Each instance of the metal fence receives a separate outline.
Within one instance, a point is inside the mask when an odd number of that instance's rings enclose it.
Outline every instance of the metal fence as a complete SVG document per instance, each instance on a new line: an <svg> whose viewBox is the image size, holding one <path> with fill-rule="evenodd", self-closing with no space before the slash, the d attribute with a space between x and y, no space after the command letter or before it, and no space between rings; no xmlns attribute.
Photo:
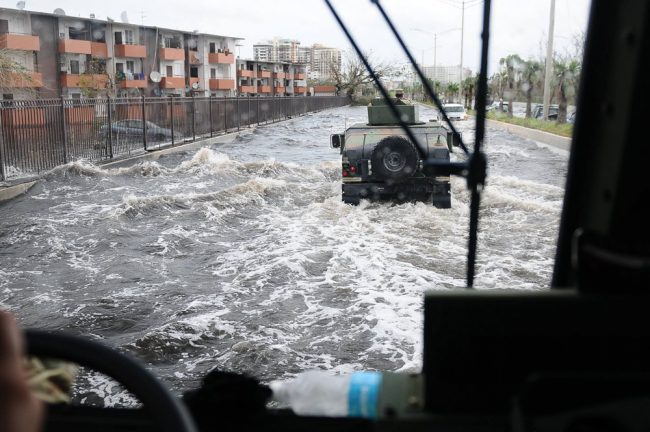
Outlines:
<svg viewBox="0 0 650 432"><path fill-rule="evenodd" d="M239 130L244 127L275 122L307 113L349 104L348 98L336 96L321 97L274 97L228 98L202 97L68 99L2 101L0 105L0 181L22 176L37 174L73 160L84 159L97 162L138 154L168 146L172 146Z"/></svg>

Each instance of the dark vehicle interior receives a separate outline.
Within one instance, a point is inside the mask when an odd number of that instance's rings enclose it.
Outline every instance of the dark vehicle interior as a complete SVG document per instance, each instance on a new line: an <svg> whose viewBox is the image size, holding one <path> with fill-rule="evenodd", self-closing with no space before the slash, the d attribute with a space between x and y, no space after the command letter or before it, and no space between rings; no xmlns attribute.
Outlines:
<svg viewBox="0 0 650 432"><path fill-rule="evenodd" d="M216 372L205 380L202 388L184 398L190 408L172 395L137 362L99 344L70 336L27 330L29 354L67 359L112 376L142 401L142 409L126 409L55 405L48 407L46 431L164 430L169 431L220 430L344 430L531 431L650 431L650 314L650 227L649 189L641 174L650 149L642 138L644 107L650 95L646 72L650 55L650 5L646 0L592 1L580 91L551 290L538 292L461 290L427 293L425 304L423 387L424 402L395 390L395 400L405 397L413 412L409 414L387 409L378 420L294 416L291 411L267 409L268 389L251 378ZM472 196L468 262L468 288L472 287L478 227L478 199L485 180L485 161L480 148L484 133L487 47L491 1L484 1L484 15L482 75L477 92L477 137L467 162L430 165L430 169L466 177Z"/></svg>

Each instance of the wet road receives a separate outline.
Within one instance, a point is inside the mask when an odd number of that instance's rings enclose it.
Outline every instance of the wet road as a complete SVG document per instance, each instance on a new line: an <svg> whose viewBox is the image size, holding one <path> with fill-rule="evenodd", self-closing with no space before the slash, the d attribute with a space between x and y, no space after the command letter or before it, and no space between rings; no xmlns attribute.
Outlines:
<svg viewBox="0 0 650 432"><path fill-rule="evenodd" d="M24 326L66 330L101 340L138 356L178 392L195 385L204 373L214 367L248 373L268 380L315 368L348 371L360 369L417 370L421 365L422 298L425 290L459 289L464 286L468 217L468 197L463 180L453 179L452 210L439 210L423 203L396 205L364 202L356 208L340 202L340 155L328 147L329 135L365 117L364 107L345 107L259 128L238 138L234 142L161 157L157 162L142 162L128 168L102 170L80 161L55 170L24 196L0 207L0 305L13 309ZM482 206L476 284L479 288L546 289L550 279L568 154L496 129L488 129L487 150L490 166ZM129 403L130 397L99 375L86 375L78 388L80 398L102 399L109 404ZM466 141L472 142L472 123L459 123ZM424 107L422 118L432 114Z"/></svg>

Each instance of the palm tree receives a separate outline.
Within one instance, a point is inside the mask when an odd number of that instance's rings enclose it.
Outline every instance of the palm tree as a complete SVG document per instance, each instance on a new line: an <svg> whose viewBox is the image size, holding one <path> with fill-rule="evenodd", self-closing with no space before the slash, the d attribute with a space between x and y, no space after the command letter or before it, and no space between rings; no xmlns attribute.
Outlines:
<svg viewBox="0 0 650 432"><path fill-rule="evenodd" d="M507 79L507 90L505 93L509 104L508 109L508 117L513 117L513 103L516 92L516 82L520 75L520 71L523 61L519 55L515 54L511 54L503 58L500 59L500 64L505 67L505 71Z"/></svg>
<svg viewBox="0 0 650 432"><path fill-rule="evenodd" d="M451 102L454 100L454 96L459 90L459 84L457 83L448 83L446 89L446 91L448 95L448 101Z"/></svg>
<svg viewBox="0 0 650 432"><path fill-rule="evenodd" d="M538 86L542 81L542 72L543 68L542 63L533 59L523 62L523 85L526 95L526 118L532 117L532 95L534 88Z"/></svg>
<svg viewBox="0 0 650 432"><path fill-rule="evenodd" d="M463 79L463 84L462 89L463 87L464 104L467 109L472 109L472 104L474 91L478 79L478 75L471 77L473 76L467 77L464 81Z"/></svg>
<svg viewBox="0 0 650 432"><path fill-rule="evenodd" d="M558 58L560 59L554 59L554 71L556 82L556 88L559 98L557 123L566 123L567 111L568 97L574 95L577 89L581 67L580 61L575 59Z"/></svg>

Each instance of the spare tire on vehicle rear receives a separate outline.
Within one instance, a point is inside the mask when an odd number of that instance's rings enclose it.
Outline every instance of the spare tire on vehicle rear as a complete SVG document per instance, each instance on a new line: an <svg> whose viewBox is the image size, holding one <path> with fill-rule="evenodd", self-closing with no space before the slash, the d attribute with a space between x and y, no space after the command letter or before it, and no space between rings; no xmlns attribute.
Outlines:
<svg viewBox="0 0 650 432"><path fill-rule="evenodd" d="M414 144L404 137L396 136L390 136L381 140L374 149L371 156L372 170L375 177L386 180L402 180L413 176L418 167L420 156L418 151Z"/></svg>

